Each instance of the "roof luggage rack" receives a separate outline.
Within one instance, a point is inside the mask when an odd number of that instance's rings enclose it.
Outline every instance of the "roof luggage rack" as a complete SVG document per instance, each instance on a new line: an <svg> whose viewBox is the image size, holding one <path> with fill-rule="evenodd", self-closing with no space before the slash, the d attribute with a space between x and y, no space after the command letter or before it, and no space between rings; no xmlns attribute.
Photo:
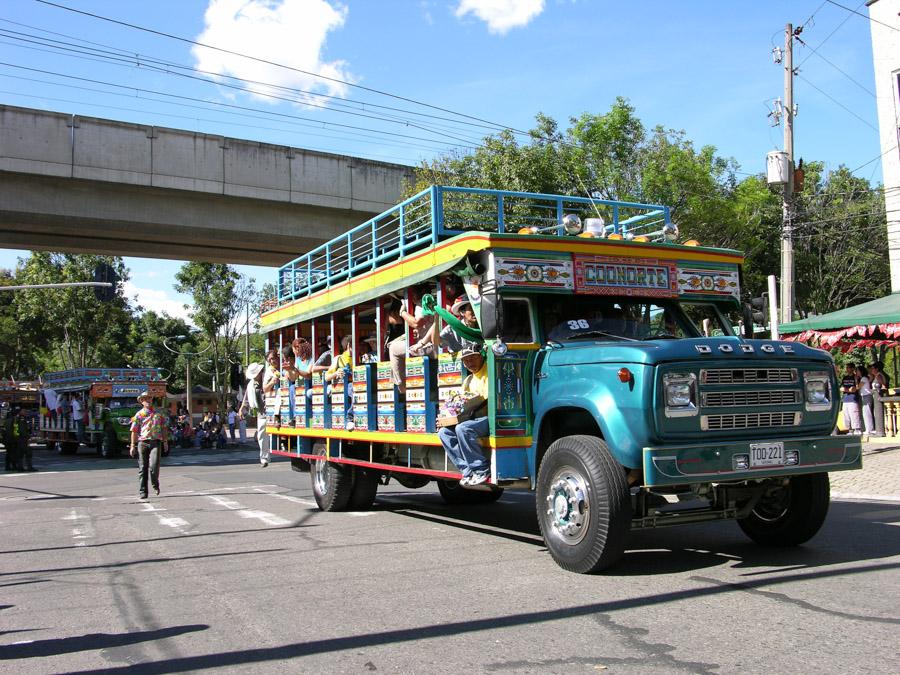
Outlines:
<svg viewBox="0 0 900 675"><path fill-rule="evenodd" d="M660 205L593 199L581 197L443 186L432 186L278 269L277 304L281 305L309 295L370 271L381 265L465 232L540 234L546 236L568 236L563 223L564 216L570 214L579 216L592 236L628 239L661 235L668 238L678 229L671 223L669 207Z"/></svg>

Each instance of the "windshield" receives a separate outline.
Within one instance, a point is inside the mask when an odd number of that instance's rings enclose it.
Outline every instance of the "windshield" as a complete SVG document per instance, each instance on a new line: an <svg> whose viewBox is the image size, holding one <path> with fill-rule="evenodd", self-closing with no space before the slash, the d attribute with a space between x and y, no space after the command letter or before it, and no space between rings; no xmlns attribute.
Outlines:
<svg viewBox="0 0 900 675"><path fill-rule="evenodd" d="M132 396L127 398L115 398L110 400L108 407L112 410L123 408L136 408L141 406Z"/></svg>
<svg viewBox="0 0 900 675"><path fill-rule="evenodd" d="M713 304L707 303L681 303L673 299L647 299L598 296L556 296L543 298L540 316L545 339L562 343L581 340L616 341L660 339L676 339L709 335L732 335L733 331L727 321ZM692 317L700 320L696 324Z"/></svg>

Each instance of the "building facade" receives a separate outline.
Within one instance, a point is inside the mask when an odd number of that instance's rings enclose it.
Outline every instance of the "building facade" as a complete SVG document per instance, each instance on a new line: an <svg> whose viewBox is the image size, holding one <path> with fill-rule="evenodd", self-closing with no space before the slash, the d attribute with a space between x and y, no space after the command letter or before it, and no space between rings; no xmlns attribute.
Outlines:
<svg viewBox="0 0 900 675"><path fill-rule="evenodd" d="M867 4L869 12L880 136L880 145L889 247L892 292L900 292L900 0L870 0Z"/></svg>

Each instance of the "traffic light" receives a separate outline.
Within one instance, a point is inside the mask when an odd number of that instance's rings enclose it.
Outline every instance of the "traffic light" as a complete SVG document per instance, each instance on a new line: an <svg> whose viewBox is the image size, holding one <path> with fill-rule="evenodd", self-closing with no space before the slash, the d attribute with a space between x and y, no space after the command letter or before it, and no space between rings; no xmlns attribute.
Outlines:
<svg viewBox="0 0 900 675"><path fill-rule="evenodd" d="M753 298L751 299L752 317L754 324L758 324L765 327L769 322L769 300L768 293L763 293L761 297Z"/></svg>
<svg viewBox="0 0 900 675"><path fill-rule="evenodd" d="M98 301L103 302L111 302L116 296L117 285L120 279L112 266L104 262L100 262L94 270L93 281L100 283L108 283L112 286L93 286L95 295Z"/></svg>

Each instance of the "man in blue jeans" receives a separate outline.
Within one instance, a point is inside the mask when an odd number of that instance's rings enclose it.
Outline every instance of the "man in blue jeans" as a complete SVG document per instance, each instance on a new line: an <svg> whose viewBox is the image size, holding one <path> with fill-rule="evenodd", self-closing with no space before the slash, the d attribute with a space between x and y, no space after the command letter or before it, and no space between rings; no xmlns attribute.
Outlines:
<svg viewBox="0 0 900 675"><path fill-rule="evenodd" d="M484 454L479 439L489 435L489 420L487 415L488 378L486 362L479 348L467 347L461 353L462 364L471 374L463 381L463 392L480 403L465 420L452 427L444 427L439 430L438 435L447 454L462 474L461 485L466 486L480 485L490 479L490 461Z"/></svg>

